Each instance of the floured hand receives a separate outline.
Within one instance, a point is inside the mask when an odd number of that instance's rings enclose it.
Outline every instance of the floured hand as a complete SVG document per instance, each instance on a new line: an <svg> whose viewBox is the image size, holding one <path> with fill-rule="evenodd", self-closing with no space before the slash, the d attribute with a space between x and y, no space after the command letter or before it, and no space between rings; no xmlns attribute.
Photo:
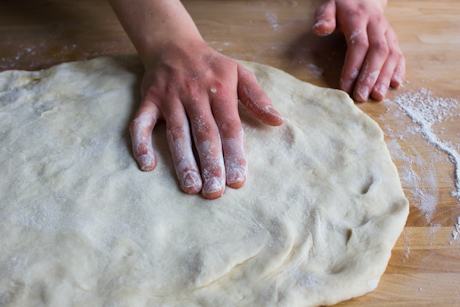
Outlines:
<svg viewBox="0 0 460 307"><path fill-rule="evenodd" d="M142 101L138 111L130 126L134 157L142 171L151 171L156 167L156 161L151 140L152 130L158 120L162 119L166 121L167 138L181 188L188 194L196 194L201 191L205 198L212 199L220 197L224 192L226 185L233 188L239 188L245 183L247 172L247 161L245 151L244 136L238 112L238 98L254 116L269 125L280 125L283 121L281 115L273 108L270 100L261 88L253 74L236 62L216 52L205 43L192 19L179 0L158 0L154 1L132 0L110 0L111 4L136 48L146 69L141 90ZM197 150L201 169L199 169L192 150L193 142Z"/></svg>
<svg viewBox="0 0 460 307"><path fill-rule="evenodd" d="M386 5L386 0L330 0L316 10L315 17L316 21L312 31L316 34L322 36L328 35L337 29L342 31L346 38L348 48L340 82L340 88L349 93L353 93L354 98L359 101L367 101L370 95L374 100L383 100L390 86L396 88L400 86L405 76L405 59L399 46L396 35L383 14L383 10Z"/></svg>
<svg viewBox="0 0 460 307"><path fill-rule="evenodd" d="M156 163L151 141L151 132L158 119L166 120L167 139L181 187L186 193L195 194L201 191L205 198L213 199L222 196L226 184L233 188L239 188L244 184L247 172L247 164L244 141L244 136L238 112L238 97L252 114L263 122L270 125L281 125L282 116L274 110L270 101L257 82L253 74L236 62L216 52L201 41L194 41L166 47L147 69L143 79L142 90L143 98L139 109L130 127L134 156L143 172L154 170ZM201 174L193 155L191 135L196 146L201 166Z"/></svg>

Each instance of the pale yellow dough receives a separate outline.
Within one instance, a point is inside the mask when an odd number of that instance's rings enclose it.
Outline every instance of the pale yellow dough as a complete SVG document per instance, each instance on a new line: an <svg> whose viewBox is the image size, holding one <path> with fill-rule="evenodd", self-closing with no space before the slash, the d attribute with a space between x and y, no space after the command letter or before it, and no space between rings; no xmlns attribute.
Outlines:
<svg viewBox="0 0 460 307"><path fill-rule="evenodd" d="M0 306L130 306L307 306L328 305L364 294L375 289L390 257L391 250L403 228L408 214L408 204L378 125L356 107L347 95L340 91L321 88L302 82L277 69L253 63L242 63L255 75L275 106L286 117L282 127L268 127L258 122L240 105L240 111L246 138L250 174L245 186L238 190L227 188L224 196L214 201L184 194L180 189L166 142L164 124L157 125L152 138L159 164L154 171L146 173L139 170L132 156L128 127L140 100L138 93L142 67L136 56L127 56L64 64L39 72L6 71L0 74L0 239Z"/></svg>

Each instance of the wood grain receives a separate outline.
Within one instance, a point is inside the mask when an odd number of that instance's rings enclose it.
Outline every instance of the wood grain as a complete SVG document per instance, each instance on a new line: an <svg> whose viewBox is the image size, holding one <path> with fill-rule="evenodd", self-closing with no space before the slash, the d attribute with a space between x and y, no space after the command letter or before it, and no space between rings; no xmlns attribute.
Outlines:
<svg viewBox="0 0 460 307"><path fill-rule="evenodd" d="M397 242L387 269L375 291L362 297L343 302L337 306L460 306L460 241L452 238L455 222L460 213L459 201L449 194L454 190L453 165L446 155L427 142L420 133L410 133L411 129L417 126L391 101L410 90L431 89L435 98L458 98L460 94L460 0L390 0L385 14L398 35L401 47L407 59L407 81L404 88L390 91L387 103L368 102L356 104L383 128L391 153L401 175L411 169L419 178L417 184L402 180L406 195L411 203L410 214L404 231ZM274 66L284 70L300 79L320 86L337 88L346 50L345 40L339 34L320 39L311 33L314 9L323 1L268 0L264 1L218 1L183 1L209 45L225 55L239 59L253 61ZM136 52L108 4L102 0L38 0L30 1L2 0L0 4L0 70L17 69L37 70L63 62ZM435 132L444 139L459 144L460 126L458 117L453 116L452 120L434 126ZM433 196L437 205L430 212L424 211L422 193Z"/></svg>

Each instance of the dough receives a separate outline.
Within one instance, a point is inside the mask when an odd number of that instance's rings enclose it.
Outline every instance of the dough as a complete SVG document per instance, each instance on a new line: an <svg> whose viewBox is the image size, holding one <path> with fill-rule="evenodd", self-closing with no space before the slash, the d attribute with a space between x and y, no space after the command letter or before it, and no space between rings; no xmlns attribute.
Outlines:
<svg viewBox="0 0 460 307"><path fill-rule="evenodd" d="M164 125L160 124L154 129L153 142L159 164L153 172L145 173L139 170L132 156L128 126L140 100L138 90L143 68L136 56L124 56L64 64L38 72L7 71L0 74L0 230L1 242L0 265L0 306L307 306L328 305L364 294L375 289L390 257L392 247L403 229L408 213L408 205L378 125L356 107L347 95L341 91L319 88L300 81L277 69L253 63L242 63L253 72L275 105L286 118L282 127L270 127L257 122L241 105L240 112L245 132L250 173L245 186L239 190L227 189L223 197L212 201L184 194L180 189L166 142Z"/></svg>

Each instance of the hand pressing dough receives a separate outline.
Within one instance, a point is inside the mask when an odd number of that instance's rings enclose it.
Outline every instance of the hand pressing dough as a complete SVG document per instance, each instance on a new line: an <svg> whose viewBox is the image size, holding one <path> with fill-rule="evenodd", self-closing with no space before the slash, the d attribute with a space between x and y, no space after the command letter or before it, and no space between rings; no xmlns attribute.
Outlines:
<svg viewBox="0 0 460 307"><path fill-rule="evenodd" d="M408 214L408 205L378 125L356 107L347 95L340 91L321 88L302 82L277 69L253 63L242 63L255 74L275 106L286 117L282 127L269 127L257 121L240 105L240 113L245 133L249 165L249 177L244 187L237 190L227 188L224 197L212 201L182 193L176 177L168 148L163 123L154 128L153 141L159 164L154 171L146 173L139 170L132 156L128 126L138 106L142 67L137 57L129 56L64 64L39 72L6 71L0 74L0 233L1 241L0 266L0 304L7 306L305 306L329 305L364 294L375 289L390 257L391 250L403 228Z"/></svg>

